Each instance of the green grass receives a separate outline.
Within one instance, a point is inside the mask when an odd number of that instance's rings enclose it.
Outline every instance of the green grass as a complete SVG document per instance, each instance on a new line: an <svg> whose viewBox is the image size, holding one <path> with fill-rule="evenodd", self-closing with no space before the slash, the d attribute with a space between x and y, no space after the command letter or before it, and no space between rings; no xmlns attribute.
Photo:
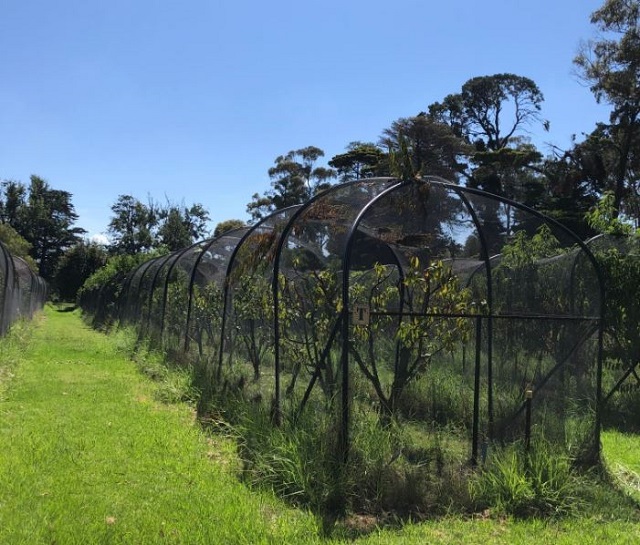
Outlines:
<svg viewBox="0 0 640 545"><path fill-rule="evenodd" d="M154 400L154 388L114 346L112 339L84 328L77 316L47 310L44 324L35 331L1 407L0 438L0 544L71 543L280 543L318 534L314 518L284 507L268 496L251 493L239 483L223 461L230 459L230 442L207 439L194 424L193 411L188 405L161 405Z"/></svg>
<svg viewBox="0 0 640 545"><path fill-rule="evenodd" d="M606 459L609 470L619 485L623 487L633 498L640 502L640 436L637 434L625 433L614 430L608 430L602 434L602 441Z"/></svg>
<svg viewBox="0 0 640 545"><path fill-rule="evenodd" d="M19 363L22 361L24 349L30 338L38 320L31 321L19 320L12 325L11 334L0 340L0 403L4 400L10 385L14 377Z"/></svg>
<svg viewBox="0 0 640 545"><path fill-rule="evenodd" d="M331 539L323 537L323 528L311 514L287 506L270 495L250 490L236 479L237 457L232 439L223 435L206 436L194 422L193 405L186 403L162 403L158 401L179 399L184 376L169 380L171 395L166 392L167 376L159 376L165 386L158 386L129 359L129 346L123 336L106 336L86 328L76 313L59 313L50 307L34 327L16 327L8 338L0 340L0 459L0 543L4 545L33 544L121 544L314 543L339 543L355 537L355 542L371 544L453 543L483 544L492 543L617 544L640 542L637 506L625 502L614 490L597 489L585 501L594 507L571 516L549 520L516 520L486 512L473 517L449 516L393 529L377 529L375 518L352 516L334 529ZM622 438L608 434L603 437L610 467L617 463L638 472L640 441L636 436L625 437L629 447L622 448Z"/></svg>

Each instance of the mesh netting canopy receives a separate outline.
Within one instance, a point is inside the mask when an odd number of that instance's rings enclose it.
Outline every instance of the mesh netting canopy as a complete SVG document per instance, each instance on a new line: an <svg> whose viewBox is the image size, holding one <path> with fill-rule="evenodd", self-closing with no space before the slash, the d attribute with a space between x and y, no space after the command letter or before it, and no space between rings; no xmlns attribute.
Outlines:
<svg viewBox="0 0 640 545"><path fill-rule="evenodd" d="M280 210L256 224L144 263L129 276L121 301L121 319L139 322L144 333L173 351L193 355L214 389L232 393L272 414L275 420L325 414L345 454L362 414L368 412L433 431L451 430L450 456L475 460L492 444L540 438L587 456L598 449L603 290L598 268L590 251L573 233L551 219L514 202L436 178L407 181L375 177L335 186L302 205Z"/></svg>
<svg viewBox="0 0 640 545"><path fill-rule="evenodd" d="M603 391L604 425L630 430L638 430L638 393L640 389L640 318L640 286L638 282L640 275L640 237L638 233L601 234L587 241L587 245L598 261L603 275L607 296L604 311L604 326L602 390Z"/></svg>
<svg viewBox="0 0 640 545"><path fill-rule="evenodd" d="M35 312L43 307L47 297L47 285L43 278L35 274L24 260L11 254L4 244L0 243L0 335L6 334L12 324L19 318L31 318Z"/></svg>

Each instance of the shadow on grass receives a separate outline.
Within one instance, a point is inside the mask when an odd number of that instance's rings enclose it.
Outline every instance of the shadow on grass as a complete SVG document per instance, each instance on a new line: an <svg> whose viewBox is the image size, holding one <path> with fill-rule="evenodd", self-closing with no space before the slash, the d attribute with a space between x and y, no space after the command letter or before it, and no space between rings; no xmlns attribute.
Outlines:
<svg viewBox="0 0 640 545"><path fill-rule="evenodd" d="M64 313L68 312L72 312L76 310L78 308L77 305L68 303L58 303L56 306L56 311Z"/></svg>

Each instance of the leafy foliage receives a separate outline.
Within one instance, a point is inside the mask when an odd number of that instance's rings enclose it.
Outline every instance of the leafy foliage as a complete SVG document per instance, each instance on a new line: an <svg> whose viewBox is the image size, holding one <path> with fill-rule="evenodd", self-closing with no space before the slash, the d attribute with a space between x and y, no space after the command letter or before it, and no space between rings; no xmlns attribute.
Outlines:
<svg viewBox="0 0 640 545"><path fill-rule="evenodd" d="M359 141L355 141L348 144L344 153L335 155L327 164L336 170L339 178L341 182L376 176L381 176L389 174L385 167L386 159L385 154L379 147L372 143L364 143Z"/></svg>
<svg viewBox="0 0 640 545"><path fill-rule="evenodd" d="M167 203L166 207L160 210L159 215L160 225L158 229L157 236L158 240L157 245L165 247L168 251L177 251L190 245L195 241L202 239L207 233L207 226L209 219L208 211L201 204L197 203L189 207L185 206L179 206L171 203Z"/></svg>
<svg viewBox="0 0 640 545"><path fill-rule="evenodd" d="M123 291L126 275L152 256L145 254L124 254L109 257L105 265L94 272L85 282L78 292L78 298L83 309L92 315L90 316L95 326L110 326L117 318L117 302Z"/></svg>
<svg viewBox="0 0 640 545"><path fill-rule="evenodd" d="M213 234L214 237L217 237L227 232L232 230L241 228L246 226L245 222L241 220L237 219L230 219L218 223L215 228Z"/></svg>
<svg viewBox="0 0 640 545"><path fill-rule="evenodd" d="M130 195L120 195L111 209L113 213L108 229L112 242L110 248L113 253L131 255L150 250L154 244L154 232L159 220L157 207L152 203L146 205Z"/></svg>
<svg viewBox="0 0 640 545"><path fill-rule="evenodd" d="M68 192L54 189L42 178L32 175L28 187L19 182L8 181L3 182L4 200L0 200L0 214L4 222L13 228L30 245L29 254L37 265L39 274L48 281L53 278L58 262L66 250L81 240L81 236L87 231L73 225L78 218L71 200L72 195Z"/></svg>
<svg viewBox="0 0 640 545"><path fill-rule="evenodd" d="M635 229L616 213L615 195L610 192L605 194L597 205L586 215L591 226L605 235L603 239L594 241L594 254L601 268L604 279L606 292L604 357L607 371L614 374L614 382L622 378L625 372L630 375L633 382L625 381L632 388L630 392L624 392L618 397L623 399L612 400L607 403L609 416L613 415L617 425L631 421L632 427L640 407L638 392L631 386L640 382L633 371L640 362L640 310L637 303L640 298L640 231ZM623 389L621 384L608 383L607 388L617 387Z"/></svg>
<svg viewBox="0 0 640 545"><path fill-rule="evenodd" d="M389 169L395 175L403 179L408 179L422 175L437 175L453 181L457 180L462 166L460 162L462 157L470 151L465 142L446 124L420 113L416 116L408 118L401 118L393 122L391 126L384 131L379 144L388 149L390 154L407 158L410 166L400 167L389 164Z"/></svg>
<svg viewBox="0 0 640 545"><path fill-rule="evenodd" d="M619 213L625 210L637 220L640 216L640 189L638 182L640 139L640 96L637 85L640 74L640 3L636 0L606 0L601 8L592 13L591 21L600 32L598 39L587 42L574 61L584 80L588 83L598 102L604 101L612 105L608 124L601 124L599 130L605 137L601 155L605 159L607 188L613 192L615 212Z"/></svg>
<svg viewBox="0 0 640 545"><path fill-rule="evenodd" d="M271 180L272 189L261 196L257 193L253 195L252 200L247 206L247 211L254 221L263 218L272 211L303 203L320 191L329 187L331 181L336 175L335 171L325 167L315 166L316 162L324 155L324 151L314 146L309 146L297 150L293 150L276 158L274 166L269 169L268 173Z"/></svg>
<svg viewBox="0 0 640 545"><path fill-rule="evenodd" d="M59 261L54 278L54 285L60 299L64 301L75 301L78 291L89 277L106 264L107 258L107 252L103 247L97 244L84 242L80 242L66 251Z"/></svg>
<svg viewBox="0 0 640 545"><path fill-rule="evenodd" d="M514 135L528 124L540 120L539 114L544 97L534 81L528 78L508 73L474 77L464 83L460 93L450 94L440 103L434 103L429 108L429 115L450 125L460 135L472 143L493 151L507 147Z"/></svg>
<svg viewBox="0 0 640 545"><path fill-rule="evenodd" d="M13 256L21 257L23 259L28 263L32 271L37 272L38 268L36 263L29 253L32 247L32 245L23 237L8 223L0 223L0 240Z"/></svg>
<svg viewBox="0 0 640 545"><path fill-rule="evenodd" d="M351 352L359 368L374 388L383 414L393 415L406 388L427 369L432 359L441 352L450 353L455 350L458 343L465 342L469 334L469 322L464 316L478 311L478 305L472 300L470 290L461 287L455 274L439 260L422 267L418 258L414 256L401 282L392 282L393 271L384 266L376 265L371 283L357 283L352 297L355 304L364 302L377 317L369 326L354 326L355 340ZM387 368L378 360L379 356L373 348L378 336L392 338L397 344L394 358ZM400 320L388 311L397 307L399 300L404 306L404 311ZM390 372L394 373L391 383L385 390L383 376Z"/></svg>
<svg viewBox="0 0 640 545"><path fill-rule="evenodd" d="M176 251L190 245L195 241L205 236L209 219L209 213L199 202L190 206L178 205L169 202L164 206L154 202L150 198L148 205L129 195L120 195L111 209L113 213L108 230L112 241L109 247L111 254L134 254L148 252L153 249L162 249L166 251Z"/></svg>

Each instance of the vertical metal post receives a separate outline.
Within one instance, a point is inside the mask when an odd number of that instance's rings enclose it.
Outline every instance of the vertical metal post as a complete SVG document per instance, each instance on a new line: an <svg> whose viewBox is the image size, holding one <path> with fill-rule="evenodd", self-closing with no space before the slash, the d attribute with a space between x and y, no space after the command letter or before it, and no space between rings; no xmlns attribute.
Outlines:
<svg viewBox="0 0 640 545"><path fill-rule="evenodd" d="M350 329L349 325L350 319L347 306L342 311L342 343L343 341L341 360L341 370L342 374L341 381L341 420L339 442L340 458L343 464L347 464L349 448L349 427L350 405L349 391L350 387L349 380L349 353L350 338L349 340ZM348 277L348 269L344 275Z"/></svg>
<svg viewBox="0 0 640 545"><path fill-rule="evenodd" d="M282 248L280 245L275 259L272 280L272 291L274 315L273 323L274 347L274 389L273 412L272 416L273 424L277 427L281 426L282 422L281 391L281 372L280 349L280 331L279 310L280 306L279 297L279 264Z"/></svg>
<svg viewBox="0 0 640 545"><path fill-rule="evenodd" d="M473 465L477 465L478 459L479 435L480 398L480 386L481 364L481 344L482 322L482 316L476 316L476 332L475 355L474 388L473 422L472 427L472 456L471 461Z"/></svg>
<svg viewBox="0 0 640 545"><path fill-rule="evenodd" d="M601 315L599 323L597 357L597 361L596 400L596 406L595 425L593 450L594 462L600 458L601 440L602 414L604 407L602 392L603 359L604 327L604 310L601 311ZM604 302L604 284L601 284L602 300ZM604 303L601 303L602 310L604 308Z"/></svg>
<svg viewBox="0 0 640 545"><path fill-rule="evenodd" d="M525 451L529 453L531 438L531 426L532 408L533 390L529 388L525 393Z"/></svg>
<svg viewBox="0 0 640 545"><path fill-rule="evenodd" d="M493 390L493 326L494 322L492 313L487 319L487 389L488 422L488 430L489 440L494 440L494 413Z"/></svg>

